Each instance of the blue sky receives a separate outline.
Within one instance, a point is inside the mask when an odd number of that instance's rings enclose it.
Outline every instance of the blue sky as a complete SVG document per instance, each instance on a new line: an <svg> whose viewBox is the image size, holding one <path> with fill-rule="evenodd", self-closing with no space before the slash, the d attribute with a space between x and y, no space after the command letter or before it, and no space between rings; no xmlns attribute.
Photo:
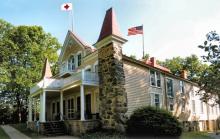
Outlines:
<svg viewBox="0 0 220 139"><path fill-rule="evenodd" d="M202 55L202 51L197 46L203 43L206 33L215 29L220 34L220 0L128 0L51 0L5 0L0 2L0 18L1 18L15 25L38 25L43 27L45 31L50 32L53 36L57 37L60 43L63 44L67 31L70 27L69 14L60 10L60 5L65 2L73 2L74 24L74 31L86 42L92 45L97 41L106 10L111 7L113 7L116 13L121 32L128 41L123 47L123 53L129 55L133 54L140 58L142 55L142 39L140 35L127 37L127 29L130 27L137 26L143 24L144 26L145 40L145 52L162 60L176 56L180 56L184 57L194 53L199 56Z"/></svg>

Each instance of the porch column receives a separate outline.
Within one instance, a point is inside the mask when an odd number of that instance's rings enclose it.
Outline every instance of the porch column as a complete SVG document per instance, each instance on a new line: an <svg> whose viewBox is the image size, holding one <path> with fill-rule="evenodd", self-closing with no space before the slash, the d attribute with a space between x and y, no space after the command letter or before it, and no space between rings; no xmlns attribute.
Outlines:
<svg viewBox="0 0 220 139"><path fill-rule="evenodd" d="M44 91L40 94L40 122L46 122L46 91L42 90Z"/></svg>
<svg viewBox="0 0 220 139"><path fill-rule="evenodd" d="M80 92L81 106L81 121L84 121L85 119L85 113L84 115L85 109L84 111L85 107L85 99L84 90L84 86L82 83L80 86Z"/></svg>
<svg viewBox="0 0 220 139"><path fill-rule="evenodd" d="M63 117L64 116L63 113L63 91L61 91L60 94L60 120L63 121L64 120Z"/></svg>
<svg viewBox="0 0 220 139"><path fill-rule="evenodd" d="M32 122L32 98L30 97L27 99L29 100L28 107L28 121L31 122Z"/></svg>
<svg viewBox="0 0 220 139"><path fill-rule="evenodd" d="M37 116L36 112L37 114L37 104L36 100L37 102L36 98L33 99L34 103L34 121L38 120L37 119L37 117L35 116Z"/></svg>

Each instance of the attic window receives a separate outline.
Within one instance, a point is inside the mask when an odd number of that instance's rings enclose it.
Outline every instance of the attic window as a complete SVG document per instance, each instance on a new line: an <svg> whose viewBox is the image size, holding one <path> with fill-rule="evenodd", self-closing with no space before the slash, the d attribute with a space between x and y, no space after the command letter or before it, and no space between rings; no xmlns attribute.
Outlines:
<svg viewBox="0 0 220 139"><path fill-rule="evenodd" d="M71 55L68 60L68 70L71 71L75 70L75 60L74 55Z"/></svg>

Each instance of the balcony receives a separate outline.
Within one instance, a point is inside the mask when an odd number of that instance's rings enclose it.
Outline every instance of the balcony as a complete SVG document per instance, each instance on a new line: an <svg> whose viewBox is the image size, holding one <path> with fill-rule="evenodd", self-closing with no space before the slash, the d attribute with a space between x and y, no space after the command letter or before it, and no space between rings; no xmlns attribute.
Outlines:
<svg viewBox="0 0 220 139"><path fill-rule="evenodd" d="M40 89L44 89L59 90L71 85L77 82L80 82L85 85L89 85L98 86L99 84L99 80L98 73L92 72L82 70L78 72L73 73L71 76L70 76L66 78L56 79L50 78L48 79L46 78L35 84L30 90L30 92L31 94L36 92L40 90Z"/></svg>

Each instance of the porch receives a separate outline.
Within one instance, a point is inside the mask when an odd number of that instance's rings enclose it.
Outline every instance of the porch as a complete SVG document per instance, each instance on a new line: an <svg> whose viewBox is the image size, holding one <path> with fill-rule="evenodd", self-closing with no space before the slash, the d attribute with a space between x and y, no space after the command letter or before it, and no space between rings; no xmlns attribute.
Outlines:
<svg viewBox="0 0 220 139"><path fill-rule="evenodd" d="M83 70L70 76L66 78L55 79L47 78L44 79L38 83L31 89L31 93L29 97L29 106L28 123L33 124L33 122L39 120L41 124L43 123L55 121L65 121L66 126L75 125L74 127L81 125L88 125L83 123L95 123L91 121L97 121L99 118L99 100L98 77L97 73L93 73L88 71L83 71ZM83 122L80 124L70 124L73 123L78 123Z"/></svg>

